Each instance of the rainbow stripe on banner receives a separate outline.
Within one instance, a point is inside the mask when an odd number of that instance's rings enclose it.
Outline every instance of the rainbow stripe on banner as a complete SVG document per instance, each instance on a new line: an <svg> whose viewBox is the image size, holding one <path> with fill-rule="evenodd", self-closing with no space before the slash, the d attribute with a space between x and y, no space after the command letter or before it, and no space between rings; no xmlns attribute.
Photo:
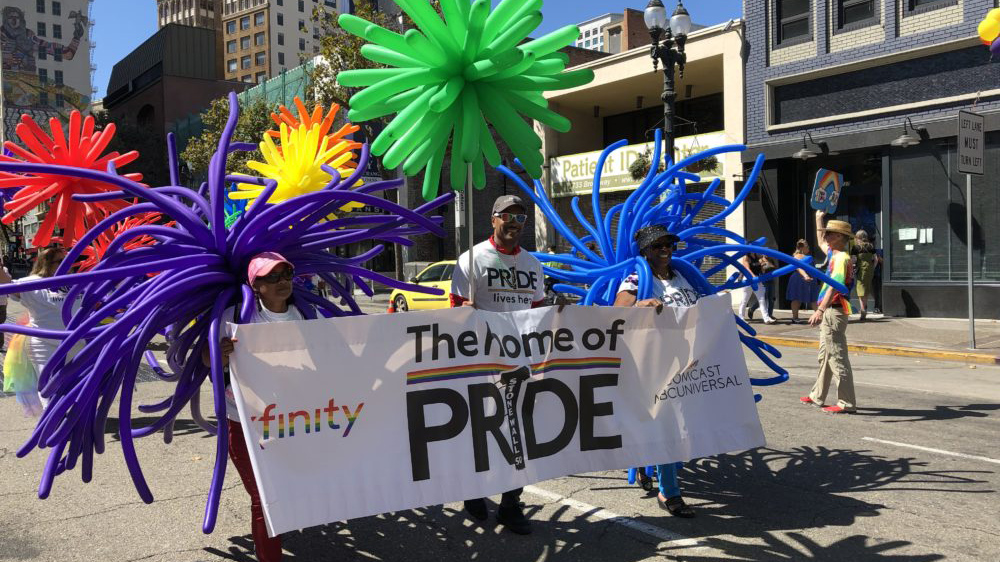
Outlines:
<svg viewBox="0 0 1000 562"><path fill-rule="evenodd" d="M484 363L415 371L407 374L407 385L488 376L493 376L503 371L514 369L517 365L511 365L495 363ZM578 370L599 368L612 369L617 369L621 367L621 359L613 357L593 357L589 358L576 358L554 359L530 365L532 374L537 375L558 370Z"/></svg>

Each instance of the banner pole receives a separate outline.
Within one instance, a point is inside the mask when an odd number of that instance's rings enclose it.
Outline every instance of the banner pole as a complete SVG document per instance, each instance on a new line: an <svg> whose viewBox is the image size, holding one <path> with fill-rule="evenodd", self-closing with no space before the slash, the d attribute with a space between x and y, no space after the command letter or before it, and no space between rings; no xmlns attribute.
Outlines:
<svg viewBox="0 0 1000 562"><path fill-rule="evenodd" d="M474 248L475 244L473 222L473 202L472 165L470 162L467 166L467 175L465 188L466 202L466 223L469 248L468 267L469 299L475 304L474 285L475 276L474 263Z"/></svg>

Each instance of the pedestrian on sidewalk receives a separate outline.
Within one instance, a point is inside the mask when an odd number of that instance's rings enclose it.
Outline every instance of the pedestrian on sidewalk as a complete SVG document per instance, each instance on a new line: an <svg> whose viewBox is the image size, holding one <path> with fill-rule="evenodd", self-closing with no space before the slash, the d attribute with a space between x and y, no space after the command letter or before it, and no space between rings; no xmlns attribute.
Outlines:
<svg viewBox="0 0 1000 562"><path fill-rule="evenodd" d="M801 308L811 309L813 304L818 300L819 287L817 281L804 270L798 269L789 276L786 292L786 299L791 302L792 319L790 323L795 324L800 323L799 312ZM807 260L808 265L814 265L808 243L805 239L801 239L797 241L793 257L799 261Z"/></svg>
<svg viewBox="0 0 1000 562"><path fill-rule="evenodd" d="M613 306L628 307L655 307L658 314L664 305L675 307L689 307L695 305L699 296L690 283L677 271L672 268L670 263L679 238L659 224L638 229L635 236L640 252L647 261L655 278L653 285L653 298L638 300L639 281L637 272L632 274L621 283ZM684 501L680 490L675 462L656 466L659 484L658 506L674 516L685 518L695 517L695 513ZM645 475L644 469L640 467L636 474Z"/></svg>
<svg viewBox="0 0 1000 562"><path fill-rule="evenodd" d="M821 325L818 360L819 372L810 394L801 398L801 402L818 406L829 414L855 413L856 407L852 368L849 360L846 333L851 307L848 294L840 293L824 282L820 291L817 309L808 320L811 326ZM817 210L815 220L819 245L827 255L827 275L846 286L849 292L853 282L853 271L850 258L849 247L853 234L849 223L833 219L824 225L825 213ZM824 406L831 379L836 386L837 405Z"/></svg>
<svg viewBox="0 0 1000 562"><path fill-rule="evenodd" d="M450 303L452 307L469 306L482 310L501 312L524 310L541 306L545 298L542 264L528 252L522 250L519 244L528 216L522 198L512 195L503 195L495 200L491 214L493 233L489 238L470 249L474 259L473 272L469 272L469 251L465 252L458 258L451 285ZM496 515L498 522L516 534L531 534L531 523L524 514L520 499L522 488L504 492ZM477 521L485 521L489 515L485 497L464 501L465 511Z"/></svg>
<svg viewBox="0 0 1000 562"><path fill-rule="evenodd" d="M252 258L248 266L247 281L254 291L257 307L251 323L285 322L303 320L303 316L293 302L292 291L294 272L292 264L278 253L264 252ZM258 562L278 562L283 558L281 536L269 537L258 489L227 370L225 395L228 432L229 455L251 500L251 532ZM239 320L238 309L234 306L224 311L222 328L223 334L220 344L223 366L228 368L229 360L237 340L233 339L228 319ZM202 349L202 360L205 366L211 366L208 345Z"/></svg>
<svg viewBox="0 0 1000 562"><path fill-rule="evenodd" d="M756 296L758 305L762 313L763 321L766 324L772 324L776 322L771 315L771 309L768 302L766 283L758 283L756 289L746 290L743 293L742 300L740 305L739 316L745 320L751 320L756 307L751 307L748 311L748 305L752 296ZM770 262L766 257L756 253L749 253L740 258L741 263L747 268L754 277L760 277L764 272L764 268L769 266Z"/></svg>
<svg viewBox="0 0 1000 562"><path fill-rule="evenodd" d="M865 321L867 313L867 298L873 294L872 285L878 257L866 231L862 229L855 234L855 244L852 249L852 254L855 258L855 288L859 301L860 321Z"/></svg>

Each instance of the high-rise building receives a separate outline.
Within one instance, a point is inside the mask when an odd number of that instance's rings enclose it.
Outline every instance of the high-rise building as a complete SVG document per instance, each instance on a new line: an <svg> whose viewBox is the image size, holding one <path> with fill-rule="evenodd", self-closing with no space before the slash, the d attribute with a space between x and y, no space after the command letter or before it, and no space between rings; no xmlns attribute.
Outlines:
<svg viewBox="0 0 1000 562"><path fill-rule="evenodd" d="M2 32L0 38L2 53L2 82L3 139L11 139L21 114L28 114L43 124L51 116L67 117L74 108L88 114L94 90L92 84L93 63L91 58L93 45L90 40L92 23L90 18L91 0L4 0L2 11Z"/></svg>
<svg viewBox="0 0 1000 562"><path fill-rule="evenodd" d="M619 13L608 13L577 24L580 30L580 35L575 44L576 47L600 51L604 52L608 52L605 43L603 29L606 25L619 22L623 20L623 14Z"/></svg>

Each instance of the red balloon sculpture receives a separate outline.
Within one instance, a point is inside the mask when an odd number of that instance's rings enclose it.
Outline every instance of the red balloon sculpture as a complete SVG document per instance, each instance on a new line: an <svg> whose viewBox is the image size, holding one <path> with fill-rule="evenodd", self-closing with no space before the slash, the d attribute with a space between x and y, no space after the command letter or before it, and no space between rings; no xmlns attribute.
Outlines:
<svg viewBox="0 0 1000 562"><path fill-rule="evenodd" d="M81 258L75 265L79 273L91 270L103 258L108 247L114 240L124 235L128 237L128 230L138 226L160 224L163 220L163 214L156 212L149 212L127 218L117 223L96 238L93 243L82 251ZM155 239L147 234L133 237L122 245L126 251L145 246L149 246L155 244ZM176 222L170 221L164 226L173 226Z"/></svg>
<svg viewBox="0 0 1000 562"><path fill-rule="evenodd" d="M1 221L9 225L43 202L50 202L50 208L31 244L36 247L44 247L53 242L53 231L57 226L63 230L60 243L68 248L91 227L108 214L126 207L131 203L121 200L82 202L72 199L73 194L92 194L119 190L115 186L101 181L37 172L21 174L0 173L0 189L23 187L5 207L6 212ZM48 165L64 165L104 172L121 167L139 158L138 152L132 151L122 154L114 152L101 156L116 132L114 123L96 131L93 116L82 117L78 110L70 114L68 139L60 121L53 117L49 122L51 135L46 133L30 116L23 115L15 131L24 147L7 140L4 146L14 156L0 156L0 161ZM134 181L142 180L141 174L132 173L122 175Z"/></svg>

